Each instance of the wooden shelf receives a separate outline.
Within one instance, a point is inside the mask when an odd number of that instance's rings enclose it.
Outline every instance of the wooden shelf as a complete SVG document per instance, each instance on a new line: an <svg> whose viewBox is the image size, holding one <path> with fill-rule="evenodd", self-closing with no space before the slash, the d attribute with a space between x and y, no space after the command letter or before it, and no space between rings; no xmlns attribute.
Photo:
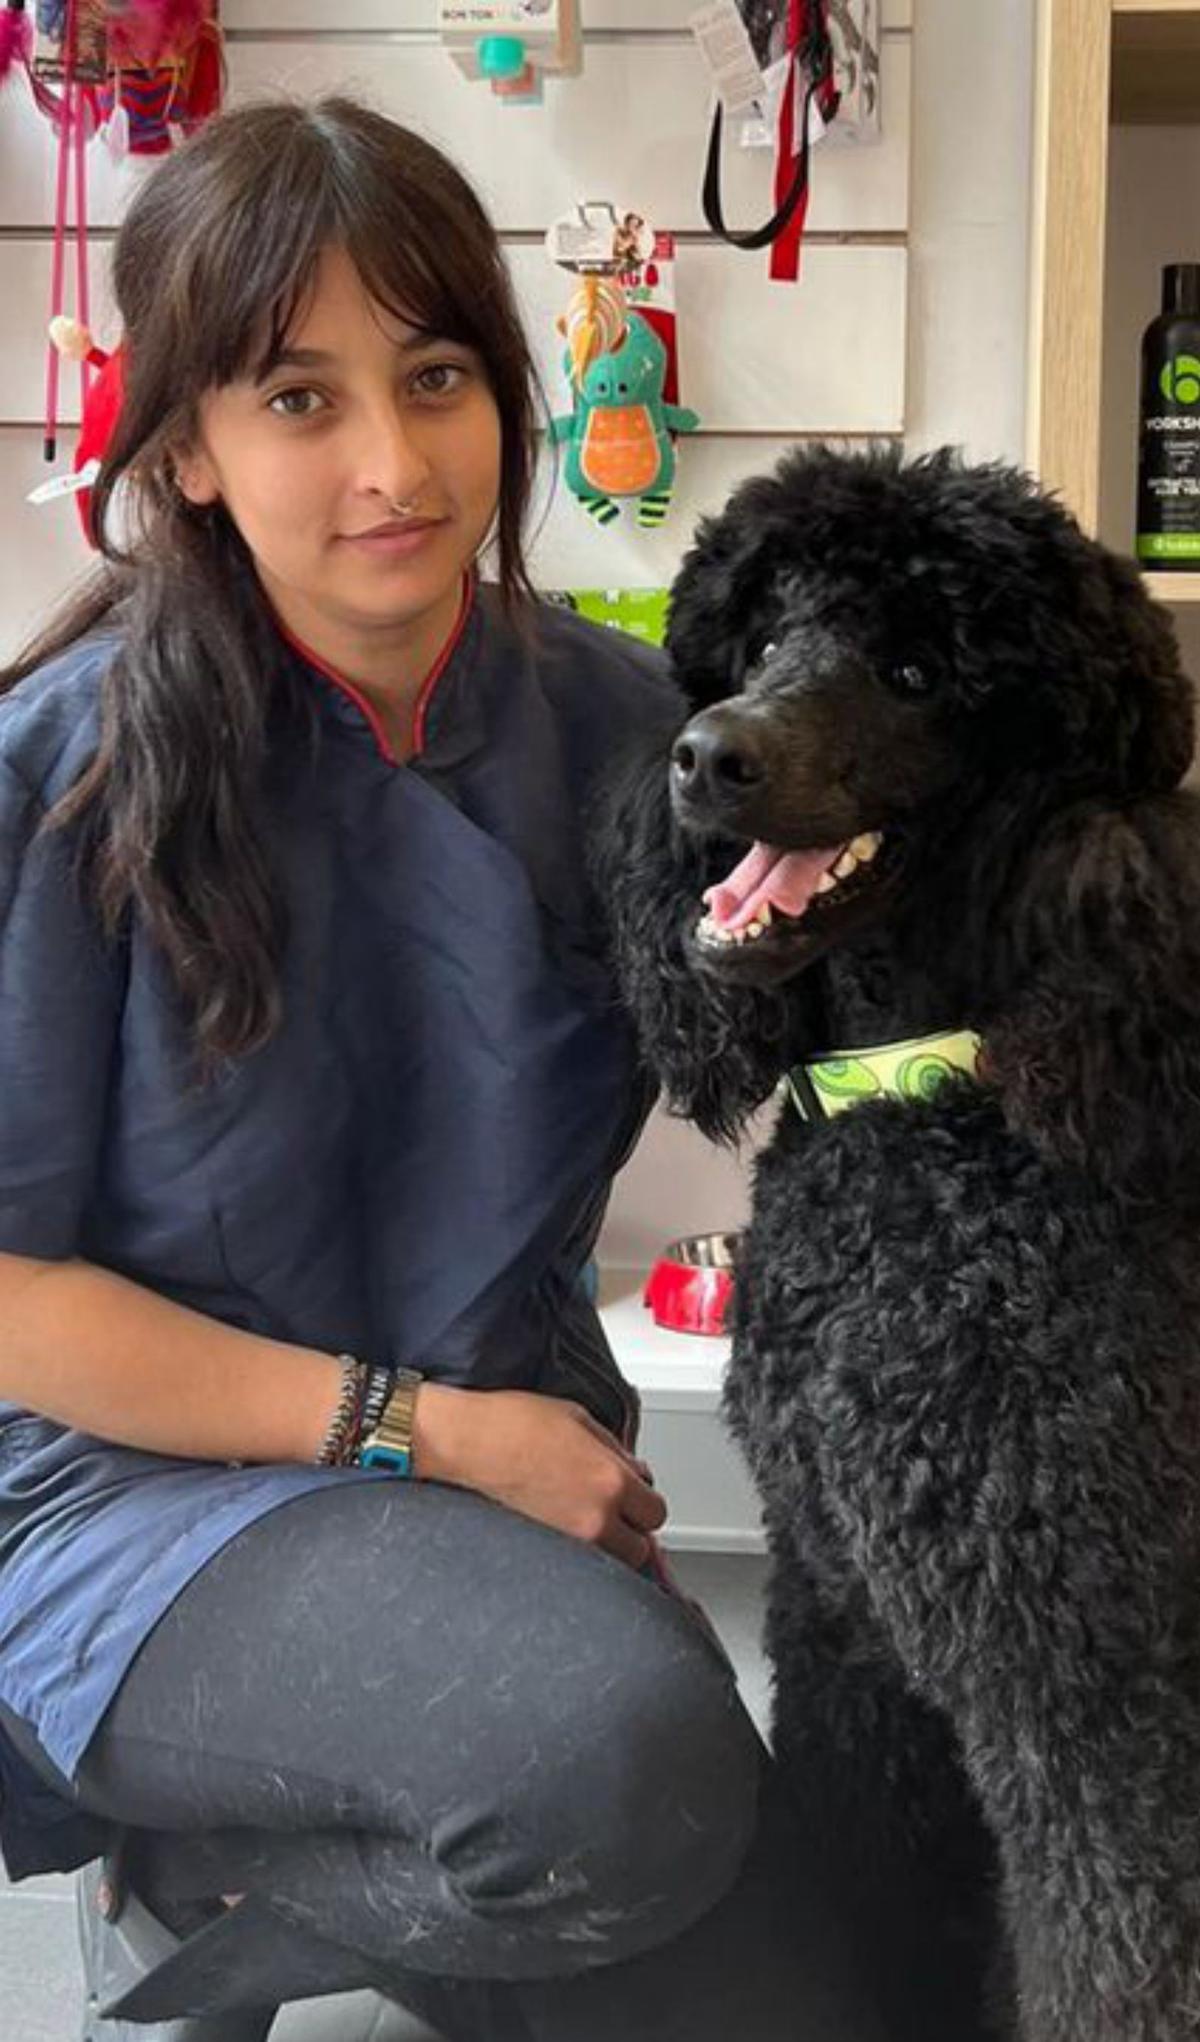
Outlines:
<svg viewBox="0 0 1200 2042"><path fill-rule="evenodd" d="M1104 335L1107 185L1112 124L1200 124L1200 0L1039 0L1033 278L1031 297L1031 361L1027 462L1045 487L1060 494L1087 531L1097 531L1101 442L1101 369ZM1155 593L1177 605L1200 601L1200 576L1150 576Z"/></svg>
<svg viewBox="0 0 1200 2042"><path fill-rule="evenodd" d="M1200 118L1200 10L1189 1L1185 6L1132 5L1129 0L1113 0L1110 114L1113 122L1125 124L1183 124Z"/></svg>
<svg viewBox="0 0 1200 2042"><path fill-rule="evenodd" d="M1200 572L1149 572L1142 576L1149 591L1157 600L1174 605L1200 604Z"/></svg>

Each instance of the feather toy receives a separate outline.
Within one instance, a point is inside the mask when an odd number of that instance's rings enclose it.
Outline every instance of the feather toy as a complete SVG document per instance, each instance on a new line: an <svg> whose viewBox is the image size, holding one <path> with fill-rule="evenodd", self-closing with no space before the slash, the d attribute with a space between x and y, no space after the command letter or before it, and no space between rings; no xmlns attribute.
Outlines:
<svg viewBox="0 0 1200 2042"><path fill-rule="evenodd" d="M18 67L27 70L32 52L33 32L25 7L25 0L8 0L8 4L0 8L0 86L4 83L9 74Z"/></svg>

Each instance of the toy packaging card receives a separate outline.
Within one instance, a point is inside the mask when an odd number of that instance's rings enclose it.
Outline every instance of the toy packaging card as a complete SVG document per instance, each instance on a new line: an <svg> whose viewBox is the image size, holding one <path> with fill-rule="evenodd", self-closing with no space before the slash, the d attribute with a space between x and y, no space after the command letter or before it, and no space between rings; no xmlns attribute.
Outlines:
<svg viewBox="0 0 1200 2042"><path fill-rule="evenodd" d="M570 609L600 625L622 631L646 643L661 646L664 642L670 589L660 587L640 589L575 589L544 592L545 600Z"/></svg>
<svg viewBox="0 0 1200 2042"><path fill-rule="evenodd" d="M675 297L675 236L670 232L656 231L653 236L651 251L639 267L623 274L621 279L629 308L640 313L657 334L666 349L667 367L663 396L668 403L679 404L678 336Z"/></svg>
<svg viewBox="0 0 1200 2042"><path fill-rule="evenodd" d="M35 34L33 68L39 78L61 84L67 72L67 38L69 29L73 30L74 47L70 67L76 84L95 84L103 81L107 73L107 0L76 0L73 11L66 0L38 0L34 17Z"/></svg>

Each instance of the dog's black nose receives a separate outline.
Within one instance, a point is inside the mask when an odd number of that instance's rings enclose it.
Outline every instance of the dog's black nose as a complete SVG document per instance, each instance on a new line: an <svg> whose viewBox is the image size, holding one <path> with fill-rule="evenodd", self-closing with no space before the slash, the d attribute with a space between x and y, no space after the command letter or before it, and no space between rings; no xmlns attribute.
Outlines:
<svg viewBox="0 0 1200 2042"><path fill-rule="evenodd" d="M672 754L672 771L677 788L689 795L721 799L745 793L766 778L767 767L756 734L743 724L737 723L718 710L710 710L693 719L676 740Z"/></svg>

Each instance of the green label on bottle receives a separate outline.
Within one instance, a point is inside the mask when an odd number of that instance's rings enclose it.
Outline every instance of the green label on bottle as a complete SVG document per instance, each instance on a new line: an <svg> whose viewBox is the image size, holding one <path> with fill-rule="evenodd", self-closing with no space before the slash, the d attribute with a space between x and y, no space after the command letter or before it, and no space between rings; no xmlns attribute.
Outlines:
<svg viewBox="0 0 1200 2042"><path fill-rule="evenodd" d="M1176 561L1182 559L1200 561L1200 532L1138 533L1136 543L1137 557L1142 560L1169 560Z"/></svg>
<svg viewBox="0 0 1200 2042"><path fill-rule="evenodd" d="M1159 375L1159 388L1166 402L1170 404L1192 405L1200 401L1200 359L1190 354L1180 354L1170 358L1164 365Z"/></svg>

